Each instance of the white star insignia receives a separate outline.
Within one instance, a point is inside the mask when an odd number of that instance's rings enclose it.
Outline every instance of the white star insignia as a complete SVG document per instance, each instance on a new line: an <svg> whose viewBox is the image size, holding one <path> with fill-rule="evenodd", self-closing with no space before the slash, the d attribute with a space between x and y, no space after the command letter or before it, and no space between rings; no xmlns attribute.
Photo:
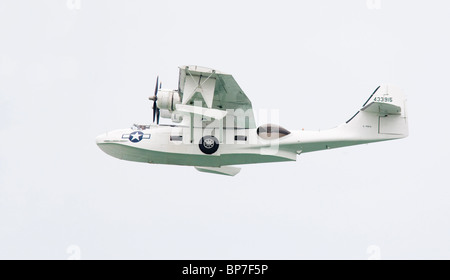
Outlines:
<svg viewBox="0 0 450 280"><path fill-rule="evenodd" d="M139 140L139 139L141 135L137 132L135 132L132 136L132 140Z"/></svg>

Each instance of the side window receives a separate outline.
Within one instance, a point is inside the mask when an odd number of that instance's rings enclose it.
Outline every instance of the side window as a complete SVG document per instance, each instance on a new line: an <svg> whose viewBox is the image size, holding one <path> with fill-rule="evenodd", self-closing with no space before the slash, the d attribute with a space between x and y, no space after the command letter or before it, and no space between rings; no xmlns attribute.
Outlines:
<svg viewBox="0 0 450 280"><path fill-rule="evenodd" d="M170 136L170 141L182 141L183 140L183 136Z"/></svg>

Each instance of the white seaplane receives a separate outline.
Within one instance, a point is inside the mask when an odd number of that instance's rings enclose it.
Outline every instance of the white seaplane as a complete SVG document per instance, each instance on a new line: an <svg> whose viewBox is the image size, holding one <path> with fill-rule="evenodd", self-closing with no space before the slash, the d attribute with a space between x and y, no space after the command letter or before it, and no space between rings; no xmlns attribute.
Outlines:
<svg viewBox="0 0 450 280"><path fill-rule="evenodd" d="M234 176L241 170L231 165L292 161L296 161L298 155L310 152L356 145L404 138L408 136L408 124L406 106L406 99L399 88L389 85L379 86L352 118L333 129L316 131L290 131L277 125L269 124L256 126L251 102L231 75L207 68L196 66L181 66L180 70L178 90L162 89L158 76L154 96L148 98L153 101L153 125L135 125L131 128L112 131L97 137L96 141L101 150L112 156L123 160L147 163L192 166L202 172ZM171 119L171 124L159 124L160 117Z"/></svg>

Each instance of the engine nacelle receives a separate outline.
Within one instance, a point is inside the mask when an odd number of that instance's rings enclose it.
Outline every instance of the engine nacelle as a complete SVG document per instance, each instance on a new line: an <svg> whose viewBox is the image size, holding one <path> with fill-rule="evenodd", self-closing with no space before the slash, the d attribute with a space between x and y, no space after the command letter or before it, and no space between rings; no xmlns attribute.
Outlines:
<svg viewBox="0 0 450 280"><path fill-rule="evenodd" d="M160 89L158 92L157 105L158 108L162 110L168 110L169 112L173 112L176 108L176 104L180 104L181 102L181 98L178 92L173 90Z"/></svg>
<svg viewBox="0 0 450 280"><path fill-rule="evenodd" d="M178 123L182 122L183 118L183 116L174 112L172 112L168 110L162 109L160 112L161 119L162 118L167 119L171 119L173 123Z"/></svg>

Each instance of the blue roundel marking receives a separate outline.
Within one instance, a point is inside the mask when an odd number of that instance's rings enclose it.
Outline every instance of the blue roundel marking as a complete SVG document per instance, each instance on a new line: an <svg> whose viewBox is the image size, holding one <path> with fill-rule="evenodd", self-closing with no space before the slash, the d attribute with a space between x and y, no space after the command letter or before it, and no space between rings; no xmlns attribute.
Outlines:
<svg viewBox="0 0 450 280"><path fill-rule="evenodd" d="M139 142L143 139L144 133L140 131L136 131L136 132L131 133L129 137L129 140L134 143L138 143Z"/></svg>

